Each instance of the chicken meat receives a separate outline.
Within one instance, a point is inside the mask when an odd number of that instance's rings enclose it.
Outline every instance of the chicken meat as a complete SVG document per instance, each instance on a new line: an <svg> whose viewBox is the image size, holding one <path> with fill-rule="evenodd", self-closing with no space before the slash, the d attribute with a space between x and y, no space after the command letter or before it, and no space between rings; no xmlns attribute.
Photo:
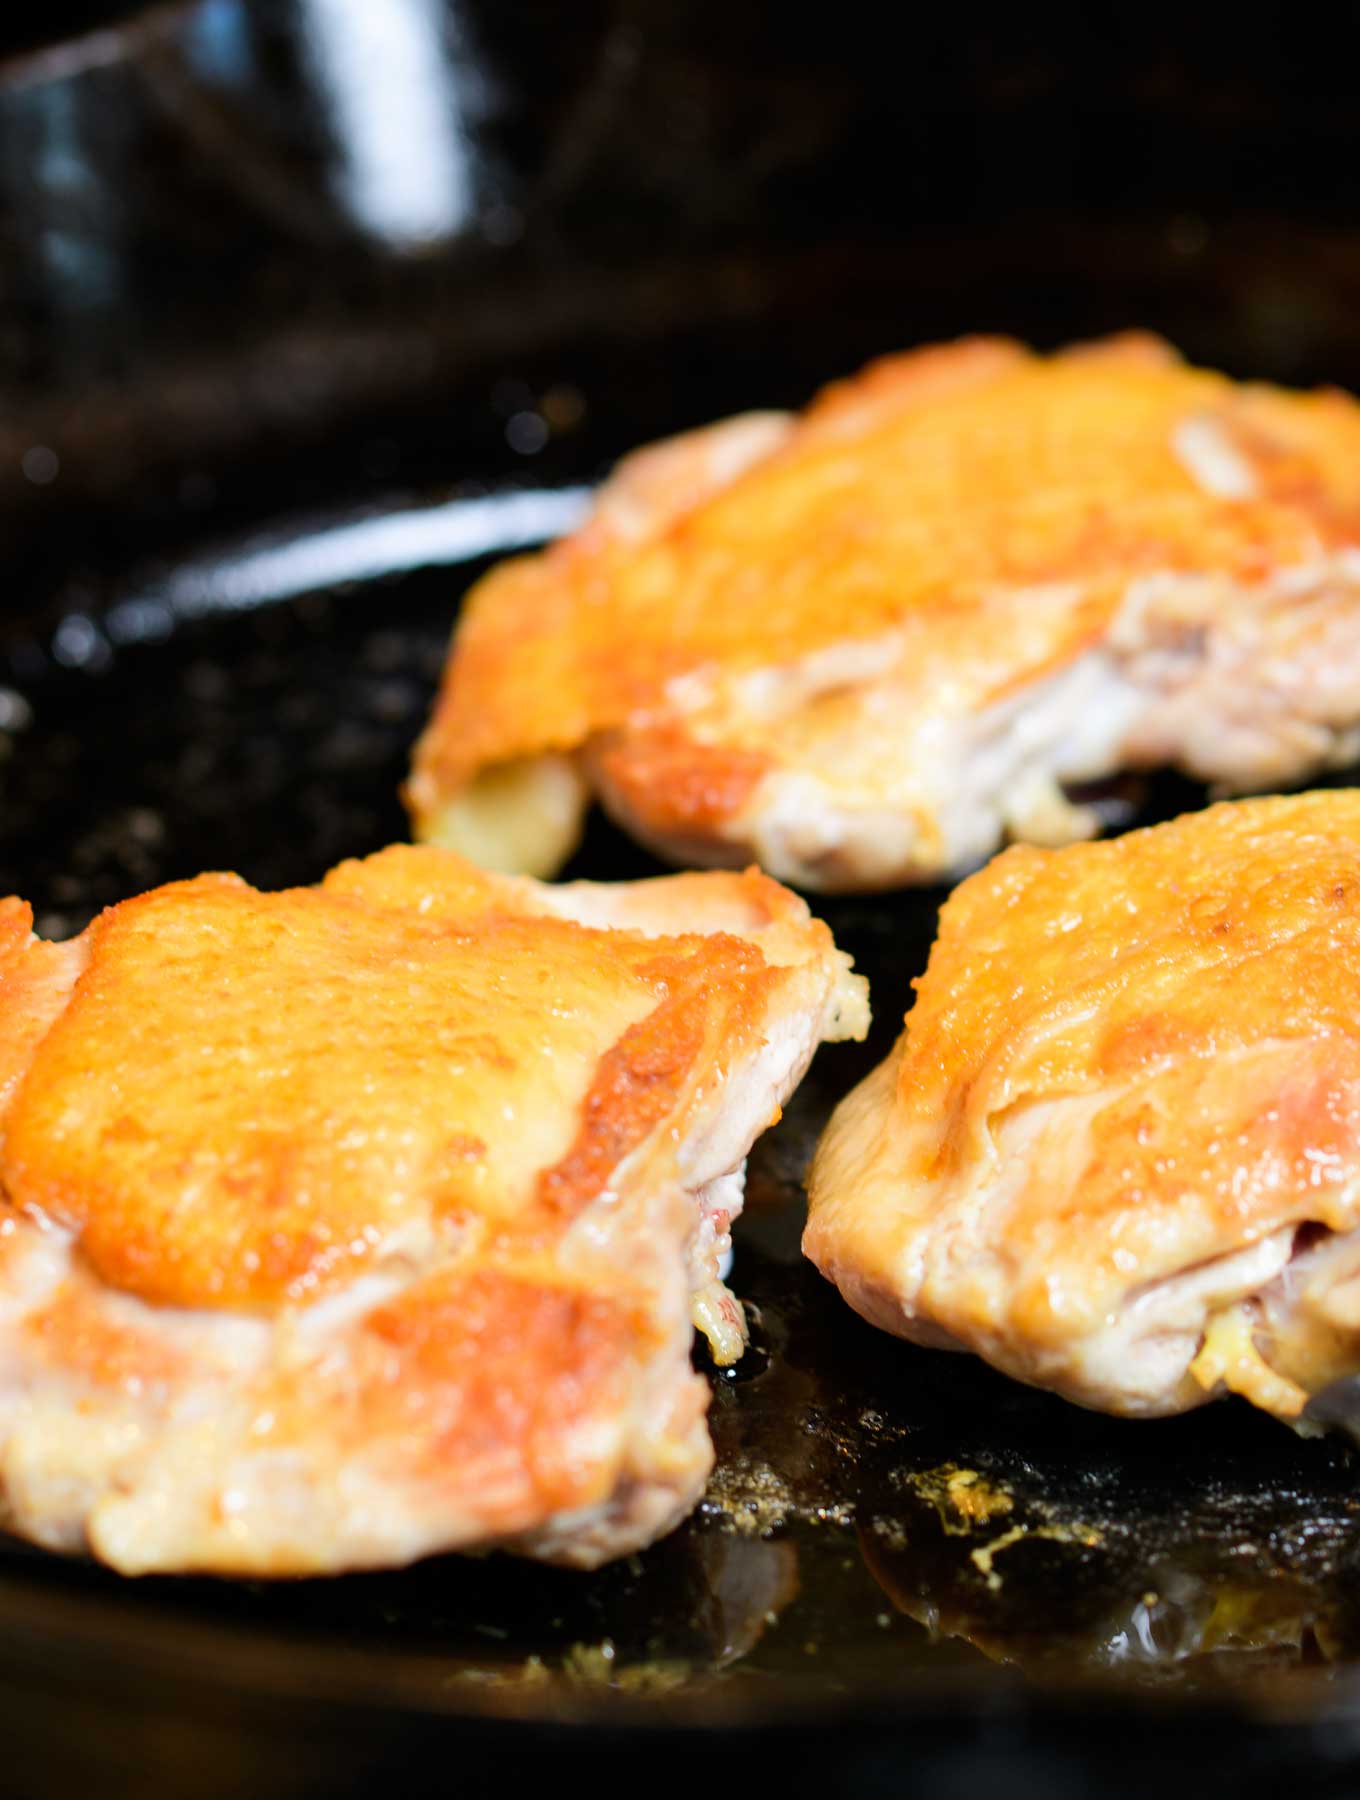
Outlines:
<svg viewBox="0 0 1360 1800"><path fill-rule="evenodd" d="M1042 358L1007 340L970 340L891 357L821 394L803 415L749 414L645 450L621 463L584 527L544 553L502 564L468 596L433 717L418 746L407 794L418 833L495 867L548 875L572 849L592 793L637 838L672 860L738 867L753 858L775 876L814 890L867 890L938 879L979 864L1008 837L1051 845L1094 834L1101 820L1089 787L1125 769L1170 765L1233 793L1287 786L1360 754L1360 406L1339 391L1292 392L1190 368L1159 340L1134 334Z"/></svg>
<svg viewBox="0 0 1360 1800"><path fill-rule="evenodd" d="M1108 842L1049 850L1015 846L961 885L942 910L939 934L896 1049L837 1109L813 1160L805 1251L857 1311L884 1329L927 1346L974 1351L1009 1374L1097 1409L1142 1416L1177 1413L1230 1390L1295 1423L1312 1395L1360 1367L1360 790L1230 802Z"/></svg>
<svg viewBox="0 0 1360 1800"><path fill-rule="evenodd" d="M69 943L36 940L24 902L0 902L0 1523L43 1546L93 1554L121 1570L295 1574L404 1563L435 1550L502 1545L531 1556L588 1566L645 1544L674 1525L696 1500L710 1465L706 1381L691 1368L692 1315L711 1333L719 1360L741 1354L742 1314L720 1280L748 1145L773 1119L821 1040L864 1031L864 986L801 901L754 871L546 889L527 879L487 875L444 849L398 847L336 868L317 887L262 894L231 874L202 875L114 905Z"/></svg>

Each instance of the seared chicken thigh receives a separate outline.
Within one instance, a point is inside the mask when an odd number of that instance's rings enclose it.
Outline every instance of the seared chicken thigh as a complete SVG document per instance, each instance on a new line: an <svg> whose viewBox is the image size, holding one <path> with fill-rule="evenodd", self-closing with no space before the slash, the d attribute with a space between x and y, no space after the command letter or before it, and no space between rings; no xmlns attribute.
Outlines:
<svg viewBox="0 0 1360 1800"><path fill-rule="evenodd" d="M1310 1395L1360 1365L1360 791L1228 803L1106 843L1048 851L1016 846L962 884L942 910L938 939L895 1051L836 1111L813 1161L805 1251L859 1313L887 1330L926 1345L973 1350L1008 1373L1092 1407L1136 1416L1175 1413L1231 1389L1283 1419L1296 1420Z"/></svg>
<svg viewBox="0 0 1360 1800"><path fill-rule="evenodd" d="M728 1360L742 1350L741 1311L719 1279L747 1147L773 1118L821 1039L863 1031L864 987L799 900L755 872L547 890L528 880L488 876L444 850L400 847L334 869L317 888L260 894L229 874L176 883L111 908L69 944L36 941L21 901L0 904L0 1487L5 1525L57 1550L87 1549L120 1569L298 1573L404 1562L433 1550L493 1544L585 1566L639 1546L673 1526L697 1498L710 1464L705 1383L690 1367L692 1309Z"/></svg>
<svg viewBox="0 0 1360 1800"><path fill-rule="evenodd" d="M570 852L592 792L638 838L673 859L735 866L755 857L770 873L813 889L858 890L936 879L976 864L1008 837L1053 844L1093 834L1098 816L1071 791L1127 768L1170 764L1231 791L1287 785L1360 752L1360 406L1340 392L1293 393L1189 368L1156 339L1131 336L1041 359L1008 340L973 340L893 357L822 394L804 415L750 414L639 453L621 464L585 527L545 553L505 563L471 593L407 791L418 833L493 866L547 874Z"/></svg>

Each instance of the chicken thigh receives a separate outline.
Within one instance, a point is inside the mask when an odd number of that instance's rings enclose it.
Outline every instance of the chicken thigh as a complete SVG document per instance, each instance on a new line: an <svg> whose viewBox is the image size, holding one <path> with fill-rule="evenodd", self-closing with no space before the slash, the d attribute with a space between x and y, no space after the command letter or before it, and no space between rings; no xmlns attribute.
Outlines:
<svg viewBox="0 0 1360 1800"><path fill-rule="evenodd" d="M443 849L399 847L336 868L315 888L261 894L233 875L202 875L115 905L68 944L36 940L23 902L0 903L0 1498L5 1526L55 1550L89 1551L120 1569L278 1574L397 1564L439 1549L494 1545L587 1566L650 1542L694 1503L710 1466L705 1381L690 1368L692 1312L728 1361L742 1351L741 1310L720 1281L745 1156L824 1039L864 1030L864 986L801 902L756 872L553 889L480 871Z"/></svg>
<svg viewBox="0 0 1360 1800"><path fill-rule="evenodd" d="M418 833L495 867L549 874L571 850L592 793L636 837L671 859L735 867L754 858L772 874L813 890L866 890L938 879L976 865L1009 837L1053 845L1095 833L1100 815L1082 791L1122 770L1170 764L1231 792L1285 786L1360 754L1360 406L1341 392L1294 393L1190 368L1158 340L1133 335L1043 358L1005 340L970 340L893 357L824 392L803 415L750 414L643 451L621 464L584 528L546 552L502 564L470 594L407 790Z"/></svg>
<svg viewBox="0 0 1360 1800"><path fill-rule="evenodd" d="M1015 846L965 882L949 900L905 1030L892 1053L837 1109L814 1158L804 1250L858 1312L884 1329L926 1345L974 1351L1007 1373L1092 1407L1129 1415L1174 1414L1231 1389L1283 1419L1297 1421L1310 1396L1360 1366L1360 790L1226 803L1113 841L1049 851Z"/></svg>

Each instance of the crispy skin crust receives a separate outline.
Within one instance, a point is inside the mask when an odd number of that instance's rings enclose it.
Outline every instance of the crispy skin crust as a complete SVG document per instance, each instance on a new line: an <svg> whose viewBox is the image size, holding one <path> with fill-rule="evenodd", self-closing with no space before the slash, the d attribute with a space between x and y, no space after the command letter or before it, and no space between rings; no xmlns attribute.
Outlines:
<svg viewBox="0 0 1360 1800"><path fill-rule="evenodd" d="M0 1036L0 1110L6 1106L38 1043L66 1005L71 984L87 959L84 944L50 944L32 938L32 910L24 901L11 897L0 900L0 1013L8 1022L8 1027Z"/></svg>
<svg viewBox="0 0 1360 1800"><path fill-rule="evenodd" d="M601 1191L614 1169L681 1106L692 1072L708 1060L721 1067L724 1046L750 1042L759 1025L771 976L758 952L726 938L709 948L700 970L658 957L655 974L669 991L652 1012L628 1028L602 1058L583 1103L580 1129L565 1156L539 1177L539 1203L556 1219L573 1216Z"/></svg>
<svg viewBox="0 0 1360 1800"><path fill-rule="evenodd" d="M896 1102L924 1137L922 1173L952 1173L981 1150L996 1114L1028 1100L1069 1095L1164 1069L1177 1060L1219 1057L1272 1039L1325 1038L1341 1053L1355 1026L1360 978L1360 792L1338 791L1220 806L1109 842L1048 852L1017 845L959 887L942 910L939 934L910 1015L907 1058L898 1070Z"/></svg>
<svg viewBox="0 0 1360 1800"><path fill-rule="evenodd" d="M756 872L561 889L483 873L446 851L402 846L334 870L319 887L263 895L229 874L173 884L107 910L72 946L40 943L20 902L0 906L0 1504L9 1527L60 1549L88 1548L118 1567L282 1574L398 1563L437 1549L496 1543L587 1565L646 1543L689 1510L712 1461L704 1420L708 1388L690 1367L692 1291L712 1285L715 1231L704 1234L703 1190L728 1183L822 1036L863 1029L863 995L822 924L793 896Z"/></svg>
<svg viewBox="0 0 1360 1800"><path fill-rule="evenodd" d="M653 832L669 838L695 833L704 834L741 812L769 767L768 757L753 751L695 741L677 723L602 736L593 758L597 771L630 811L646 818Z"/></svg>
<svg viewBox="0 0 1360 1800"><path fill-rule="evenodd" d="M468 596L434 716L418 747L408 797L422 831L481 771L545 752L577 752L614 733L607 747L631 817L650 835L737 817L761 772L779 762L780 737L755 719L725 717L720 736L740 780L699 772L701 757L657 750L670 727L668 683L697 672L729 679L751 670L790 666L833 645L902 633L901 665L919 675L923 697L947 680L957 705L979 711L1070 662L1104 635L1130 585L1143 575L1211 575L1251 585L1360 540L1360 411L1347 395L1247 386L1186 366L1159 341L1137 334L1043 359L1006 340L969 340L886 359L830 389L748 461L704 453L704 433L643 453L639 471L624 463L587 526L542 554L504 563ZM1252 497L1205 485L1176 448L1185 426L1211 439L1250 475ZM1068 602L1039 609L1015 603L1016 591L1072 589Z"/></svg>
<svg viewBox="0 0 1360 1800"><path fill-rule="evenodd" d="M938 939L894 1053L834 1117L812 1170L807 1252L868 1313L895 1330L978 1349L1005 1367L1087 1397L1077 1365L1082 1343L1155 1285L1310 1221L1344 1233L1360 1222L1360 791L1335 791L1223 805L1108 842L1050 851L1013 847L959 887L942 910Z"/></svg>
<svg viewBox="0 0 1360 1800"><path fill-rule="evenodd" d="M545 1282L542 1276L494 1270L441 1272L367 1315L364 1328L381 1349L366 1361L353 1427L366 1446L387 1437L397 1463L408 1462L413 1477L457 1490L471 1484L494 1486L500 1494L500 1514L492 1527L503 1536L526 1530L546 1514L597 1504L610 1493L617 1474L616 1422L627 1399L630 1363L657 1333L644 1303Z"/></svg>
<svg viewBox="0 0 1360 1800"><path fill-rule="evenodd" d="M259 1307L300 1300L351 1279L399 1225L477 1219L507 1225L530 1204L538 1155L559 1148L569 1164L560 1176L549 1153L543 1191L571 1192L576 1208L589 1201L623 1154L678 1101L706 1035L683 1010L688 997L702 1002L715 975L734 1049L751 1025L770 978L759 952L720 935L666 941L613 933L608 946L571 921L487 911L477 887L444 895L439 913L376 904L349 885L263 896L227 877L201 877L122 903L91 927L91 966L13 1097L0 1175L14 1204L77 1230L81 1247L102 1280L149 1301L180 1306ZM664 1092L650 1098L645 1080L596 1079L581 1128L565 1139L557 1081L582 1082L642 1030L669 1068ZM525 1119L507 1146L504 1109Z"/></svg>

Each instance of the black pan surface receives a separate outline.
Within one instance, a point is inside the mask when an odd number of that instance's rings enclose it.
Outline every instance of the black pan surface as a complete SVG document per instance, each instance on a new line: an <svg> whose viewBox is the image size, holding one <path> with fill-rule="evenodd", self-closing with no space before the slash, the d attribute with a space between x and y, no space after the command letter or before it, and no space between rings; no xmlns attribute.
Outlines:
<svg viewBox="0 0 1360 1800"><path fill-rule="evenodd" d="M696 1515L665 1543L593 1575L543 1569L502 1557L438 1559L403 1572L280 1584L122 1578L13 1546L0 1553L0 1667L29 1682L50 1664L79 1677L82 1717L111 1678L147 1695L177 1695L180 1720L283 1708L290 1720L437 1720L604 1737L623 1728L711 1736L855 1718L902 1730L1070 1705L1236 1714L1306 1730L1314 1721L1360 1723L1360 1500L1355 1453L1340 1439L1304 1442L1237 1400L1179 1420L1140 1424L1101 1418L1007 1381L970 1359L915 1349L867 1328L800 1257L801 1172L831 1105L889 1046L933 937L937 891L817 903L872 984L877 1022L867 1045L824 1048L783 1121L754 1151L734 1278L754 1317L753 1348L734 1372L710 1370L718 1466ZM404 834L396 790L433 693L455 595L484 563L403 569L401 545L448 560L468 540L490 553L580 506L577 489L437 494L378 513L289 525L129 577L120 591L11 642L0 672L4 759L0 886L31 898L41 932L66 935L119 896L207 867L232 867L264 887L311 881L333 862ZM598 818L569 872L603 879L655 872L657 865ZM1203 799L1190 785L1166 780L1141 794L1139 819L1165 816ZM279 1737L257 1721L233 1752L248 1764ZM428 549L432 518L453 548ZM365 578L335 581L344 558Z"/></svg>
<svg viewBox="0 0 1360 1800"><path fill-rule="evenodd" d="M395 791L431 697L458 595L492 556L564 528L610 460L635 443L751 405L799 404L816 384L883 350L971 330L1011 330L1042 344L1142 324L1238 375L1360 386L1353 32L1307 30L1284 3L1244 10L1226 35L1211 12L909 14L888 34L880 8L773 9L756 0L588 0L567 9L520 0L115 0L68 14L100 29L0 67L0 883L32 900L44 933L76 932L100 907L162 880L229 866L264 887L300 883L406 832ZM829 1107L889 1045L931 941L940 893L817 902L872 984L878 1024L867 1046L825 1048L786 1117L754 1153L734 1278L754 1317L754 1347L731 1376L710 1369L718 1469L694 1518L647 1553L589 1576L491 1558L435 1560L403 1572L274 1585L121 1578L9 1544L0 1549L0 1788L7 1794L330 1795L501 1790L521 1752L607 1751L613 1780L655 1779L675 1752L712 1755L700 1778L727 1779L735 1760L793 1791L1069 1794L1355 1792L1360 1761L1360 1470L1344 1440L1302 1441L1237 1401L1157 1425L1107 1420L869 1330L798 1256L802 1168ZM436 211L412 237L408 195L364 188L392 142L438 142L445 162ZM604 879L652 871L646 856L597 820L570 873ZM1141 822L1203 803L1199 789L1162 780L1129 797ZM377 138L364 136L394 49L411 56ZM0 54L59 32L61 8L7 32ZM407 129L424 78L432 124Z"/></svg>

